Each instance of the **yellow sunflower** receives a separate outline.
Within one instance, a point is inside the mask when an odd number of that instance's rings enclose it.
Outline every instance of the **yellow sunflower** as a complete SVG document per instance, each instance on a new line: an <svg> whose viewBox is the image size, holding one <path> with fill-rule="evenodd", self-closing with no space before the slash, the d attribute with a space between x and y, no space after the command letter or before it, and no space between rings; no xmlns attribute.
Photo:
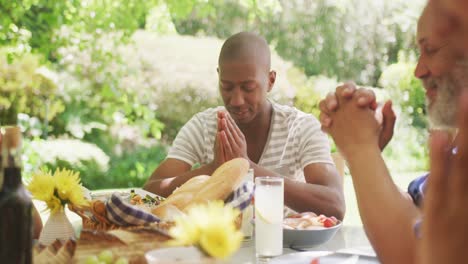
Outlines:
<svg viewBox="0 0 468 264"><path fill-rule="evenodd" d="M193 206L188 209L188 217L192 220L193 224L197 225L201 228L209 227L215 224L222 223L227 226L234 225L234 222L240 213L239 210L233 208L229 206L225 206L223 201L212 201L204 204L200 204Z"/></svg>
<svg viewBox="0 0 468 264"><path fill-rule="evenodd" d="M222 222L218 222L217 224L206 229L202 230L199 243L203 251L204 251L213 257L221 259L226 259L238 250L242 241L243 236L242 232L235 229L234 226L225 226Z"/></svg>
<svg viewBox="0 0 468 264"><path fill-rule="evenodd" d="M79 172L74 172L70 170L62 169L63 170L57 169L54 174L55 184L58 195L61 200L67 203L71 203L78 206L87 204L84 196L83 189L80 182Z"/></svg>
<svg viewBox="0 0 468 264"><path fill-rule="evenodd" d="M80 183L79 173L64 169L57 169L53 175L48 171L42 170L32 175L32 179L27 188L32 194L34 199L44 201L51 212L55 212L63 209L64 204L70 203L77 206L82 206L87 204L88 202L85 198L83 189Z"/></svg>
<svg viewBox="0 0 468 264"><path fill-rule="evenodd" d="M54 180L49 171L41 171L32 175L32 179L26 188L32 193L34 199L40 200L46 202L50 201L54 195L54 191L55 185Z"/></svg>
<svg viewBox="0 0 468 264"><path fill-rule="evenodd" d="M186 216L180 216L175 219L175 226L170 229L169 234L175 239L169 241L169 245L178 246L187 246L197 244L200 236L200 230L199 226L193 223L193 221Z"/></svg>
<svg viewBox="0 0 468 264"><path fill-rule="evenodd" d="M52 196L47 202L46 200L46 204L51 213L54 213L58 211L63 210L63 205L60 199L55 196Z"/></svg>
<svg viewBox="0 0 468 264"><path fill-rule="evenodd" d="M194 245L200 247L202 251L211 256L217 258L225 259L237 251L241 244L243 233L236 229L234 222L239 215L239 211L229 206L225 206L222 201L212 201L207 203L195 205L191 207L187 210L187 215L182 216L175 218L175 226L168 232L175 239L168 243L171 245L183 246Z"/></svg>

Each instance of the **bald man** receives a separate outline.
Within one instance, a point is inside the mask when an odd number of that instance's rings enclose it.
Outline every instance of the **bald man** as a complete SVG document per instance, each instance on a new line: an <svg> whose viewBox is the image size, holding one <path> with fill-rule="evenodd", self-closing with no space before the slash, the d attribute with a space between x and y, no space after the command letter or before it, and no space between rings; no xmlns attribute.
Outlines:
<svg viewBox="0 0 468 264"><path fill-rule="evenodd" d="M193 177L199 175L211 175L222 163L237 157L248 159L255 176L277 176L284 177L284 182L286 213L293 211L301 212L309 211L343 219L345 208L341 179L331 159L329 142L326 135L321 131L319 122L312 115L304 113L292 107L277 104L266 97L273 88L277 72L270 70L270 52L267 41L253 33L242 32L232 36L225 41L220 52L218 64L219 90L224 103L224 107L211 108L195 115L179 132L166 158L155 171L145 185L145 189L163 196L168 196L178 187ZM199 168L191 169L196 164L201 164Z"/></svg>

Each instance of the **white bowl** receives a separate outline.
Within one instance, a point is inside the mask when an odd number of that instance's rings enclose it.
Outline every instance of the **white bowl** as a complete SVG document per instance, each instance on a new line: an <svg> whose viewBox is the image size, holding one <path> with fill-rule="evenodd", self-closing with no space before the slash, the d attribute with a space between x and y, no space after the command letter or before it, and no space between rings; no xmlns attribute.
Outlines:
<svg viewBox="0 0 468 264"><path fill-rule="evenodd" d="M318 246L327 242L332 238L341 227L342 223L341 222L335 226L321 229L305 230L287 229L283 229L283 247L300 248L309 248Z"/></svg>

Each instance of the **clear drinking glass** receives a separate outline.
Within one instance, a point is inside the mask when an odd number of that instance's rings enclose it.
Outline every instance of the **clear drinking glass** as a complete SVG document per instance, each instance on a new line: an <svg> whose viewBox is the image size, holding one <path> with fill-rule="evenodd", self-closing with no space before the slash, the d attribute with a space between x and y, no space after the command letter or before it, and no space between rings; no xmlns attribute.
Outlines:
<svg viewBox="0 0 468 264"><path fill-rule="evenodd" d="M255 241L256 255L259 257L274 257L282 254L283 244L283 230L282 226L283 220L284 194L284 180L280 177L256 177L255 180Z"/></svg>

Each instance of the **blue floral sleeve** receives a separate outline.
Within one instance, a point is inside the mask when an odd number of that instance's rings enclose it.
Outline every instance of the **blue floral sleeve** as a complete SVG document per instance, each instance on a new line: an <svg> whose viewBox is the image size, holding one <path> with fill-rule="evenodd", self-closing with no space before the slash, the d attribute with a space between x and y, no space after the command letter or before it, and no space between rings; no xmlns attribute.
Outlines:
<svg viewBox="0 0 468 264"><path fill-rule="evenodd" d="M412 198L417 207L421 207L424 196L424 192L426 184L427 179L429 175L430 174L426 174L417 178L410 183L408 187L408 192Z"/></svg>

